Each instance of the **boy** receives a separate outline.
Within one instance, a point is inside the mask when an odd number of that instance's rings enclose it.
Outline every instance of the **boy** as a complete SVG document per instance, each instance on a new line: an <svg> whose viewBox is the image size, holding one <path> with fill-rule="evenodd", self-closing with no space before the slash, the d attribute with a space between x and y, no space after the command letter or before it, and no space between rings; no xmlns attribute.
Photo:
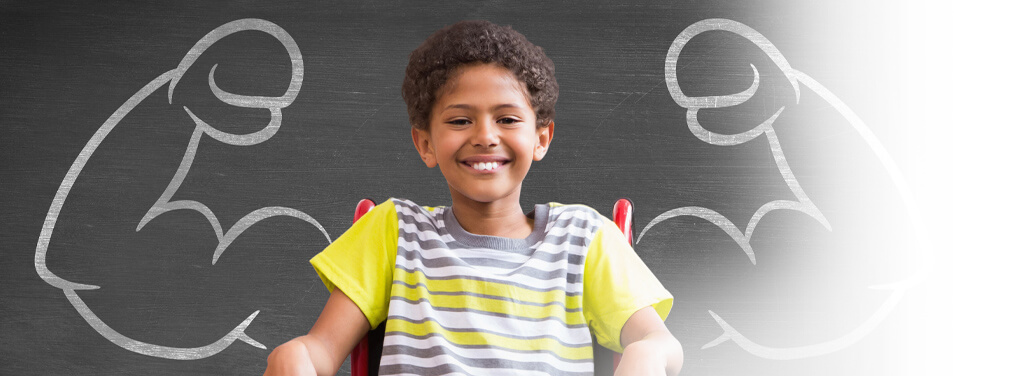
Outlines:
<svg viewBox="0 0 1024 376"><path fill-rule="evenodd" d="M413 142L427 167L438 166L450 187L452 206L423 207L404 199L389 199L366 214L342 236L310 261L332 295L310 333L279 346L268 357L267 374L334 375L356 343L372 328L387 322L380 374L589 374L593 372L591 332L603 346L624 353L616 374L643 375L678 374L682 363L682 348L663 323L673 299L641 261L612 222L585 205L541 204L525 215L519 203L522 183L533 161L542 160L553 137L554 106L558 89L551 60L515 30L482 21L460 22L437 31L411 54L402 91L408 106Z"/></svg>

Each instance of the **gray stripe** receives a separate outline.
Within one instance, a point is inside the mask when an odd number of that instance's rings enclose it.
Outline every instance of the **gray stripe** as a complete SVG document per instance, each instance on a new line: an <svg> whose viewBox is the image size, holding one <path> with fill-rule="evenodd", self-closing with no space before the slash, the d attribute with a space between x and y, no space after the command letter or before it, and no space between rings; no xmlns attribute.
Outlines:
<svg viewBox="0 0 1024 376"><path fill-rule="evenodd" d="M574 216L574 212L569 212L565 218L558 218L551 224L550 228L563 228L574 227L589 230L597 226L593 225L594 219L592 215L588 215L588 218L582 218Z"/></svg>
<svg viewBox="0 0 1024 376"><path fill-rule="evenodd" d="M405 214L399 212L399 219L402 224L415 226L418 231L423 232L435 232L435 224L428 222L422 222L416 219L414 216Z"/></svg>
<svg viewBox="0 0 1024 376"><path fill-rule="evenodd" d="M538 252L534 252L533 256L523 262L514 262L485 257L464 257L460 259L471 265L476 266L495 267L507 269L512 269L520 266L530 261L542 262L548 264L554 264L561 269L563 266L574 265L572 266L580 265L583 259L582 255L572 254L564 250L558 253Z"/></svg>
<svg viewBox="0 0 1024 376"><path fill-rule="evenodd" d="M568 291L565 287L559 286L547 288L540 288L516 282L482 277L453 275L447 276L429 276L422 270L418 268L410 268L400 265L396 265L396 269L399 269L411 274L417 272L422 273L422 277L428 280L449 280L462 279L508 285L517 287L533 291L545 292L552 291L566 291L566 297L581 295L580 291ZM579 288L582 286L573 286Z"/></svg>
<svg viewBox="0 0 1024 376"><path fill-rule="evenodd" d="M437 223L441 219L438 215L442 209L436 207L434 212L425 210L421 207L416 205L410 201L406 201L399 199L392 200L396 205L396 212L400 222L415 225L419 231L429 230L431 232L436 232ZM426 221L417 220L417 215L425 217ZM420 226L425 224L427 227Z"/></svg>
<svg viewBox="0 0 1024 376"><path fill-rule="evenodd" d="M573 247L584 249L588 247L590 243L587 239L572 235L566 234L561 236L548 236L543 243L539 243L531 246L527 251L521 252L511 252L530 258L550 262L558 261L565 258L566 249ZM481 249L479 248L469 248L455 242L450 243L446 243L436 239L421 239L414 234L399 231L397 236L411 246L414 245L420 249L450 249L459 250L464 249L468 250ZM583 256L574 252L568 255L569 264L578 265L583 263ZM546 248L562 249L563 251L556 253L537 251L540 245Z"/></svg>
<svg viewBox="0 0 1024 376"><path fill-rule="evenodd" d="M442 228L434 227L431 225L420 222L410 222L402 220L402 223L415 225L418 232L425 233L436 233L440 238L449 237L454 239L450 243L439 239L422 239L414 233L404 230L400 225L399 237L406 242L420 244L422 248L427 249L437 248L456 249L473 249L482 247L470 247L457 241L453 236ZM534 254L534 250L538 244L549 243L553 243L557 246L561 246L567 240L563 237L560 237L558 242L554 242L543 240L539 240L522 249L502 249L502 251L513 253L525 256L530 256ZM584 245L584 240L577 240L570 243L573 245Z"/></svg>
<svg viewBox="0 0 1024 376"><path fill-rule="evenodd" d="M463 249L466 245L499 249L520 254L527 255L531 252L530 248L540 243L547 228L550 207L546 204L535 205L534 212L530 212L535 215L535 230L525 239L517 239L481 236L466 233L455 219L451 207L439 206L432 212L428 212L411 201L402 199L394 199L401 206L408 209L412 213L419 213L431 219L430 224L417 220L415 216L398 211L398 219L403 222L415 224L418 232L430 232L442 237L453 238L455 242L446 244L444 248Z"/></svg>
<svg viewBox="0 0 1024 376"><path fill-rule="evenodd" d="M422 209L408 200L400 198L392 198L393 203L400 206L410 210L414 212L420 212L428 216L430 212L424 209Z"/></svg>
<svg viewBox="0 0 1024 376"><path fill-rule="evenodd" d="M493 312L466 308L439 307L431 305L433 310L447 312L466 312L512 319L535 322L548 321L556 321L569 328L575 328L586 327L588 324L567 324L563 319L556 316L552 316L543 318L535 318L519 316L505 313ZM403 301L412 304L425 303L430 305L428 299L420 299L414 300L398 296L392 296L389 301ZM583 308L568 309L564 312L569 313L581 312Z"/></svg>
<svg viewBox="0 0 1024 376"><path fill-rule="evenodd" d="M566 307L563 301L554 301L545 303L524 301L510 298L505 296L482 294L463 291L431 291L424 283L410 284L403 281L395 280L393 284L400 285L415 289L422 287L429 295L450 296L470 296L510 302L521 305L525 305L543 307L555 305L561 306L564 310Z"/></svg>
<svg viewBox="0 0 1024 376"><path fill-rule="evenodd" d="M514 274L526 276L545 281L565 279L569 283L578 283L581 279L580 273L569 273L566 269L562 269L550 271L544 271L528 266L524 266L503 274L494 274L497 275L510 276ZM436 259L418 259L426 268L439 268L451 266L467 266L463 263L456 263L450 262L449 258L440 258ZM395 267L401 267L399 264ZM407 260L414 261L407 258Z"/></svg>
<svg viewBox="0 0 1024 376"><path fill-rule="evenodd" d="M542 243L534 244L530 252L518 253L531 259L549 262L555 262L568 258L570 265L580 265L583 260L583 256L575 253L569 254L568 248L567 244L571 246L576 246L582 249L586 247L588 243L587 239L573 235L567 234L560 236L548 236ZM425 250L430 249L462 249L473 250L482 248L467 248L454 242L448 243L435 239L420 239L414 234L402 231L400 231L400 237L408 243L417 245L421 249ZM562 249L562 251L556 253L537 251L536 250L538 244L542 244L546 247L551 247L557 249Z"/></svg>
<svg viewBox="0 0 1024 376"><path fill-rule="evenodd" d="M587 218L579 218L574 215L578 210L572 211L562 211L566 214L564 218L557 219L546 226L546 230L553 228L566 228L573 227L592 232L602 224L599 216L589 212ZM433 213L424 213L412 208L406 207L411 212L420 214L431 220L427 222L421 221L412 214L405 213L400 210L397 211L398 217L402 223L412 225L416 227L418 231L424 232L426 231L435 232L441 235L452 235L445 227L438 227Z"/></svg>
<svg viewBox="0 0 1024 376"><path fill-rule="evenodd" d="M428 249L442 248L445 249L460 249L465 248L452 243L447 243L437 239L420 239L416 234L407 232L403 230L399 230L399 238L410 244L418 244L421 248Z"/></svg>
<svg viewBox="0 0 1024 376"><path fill-rule="evenodd" d="M545 263L559 269L564 269L567 260L568 252L564 251L558 254L553 254L541 252L536 252L539 254L550 255L553 260L545 260L538 257L522 262L517 262L485 257L439 257L430 259L424 258L417 252L412 251L404 247L399 247L397 255L407 260L413 260L417 259L424 260L424 264L427 260L436 263L428 266L432 267L455 266L462 266L467 265L499 268L513 271L517 268L523 267L524 264L532 260L536 260L536 262ZM583 259L580 255L575 259ZM447 252L452 255L455 252ZM561 255L561 259L555 258Z"/></svg>
<svg viewBox="0 0 1024 376"><path fill-rule="evenodd" d="M500 336L506 338L530 341L534 341L544 339L548 339L556 341L562 346L570 348L577 348L590 347L591 343L581 343L573 344L562 341L558 336L552 335L545 335L529 336L517 335L491 330L479 328L453 328L445 326L432 318L414 319L398 315L389 315L388 321L399 320L415 324L422 324L428 322L434 323L441 328L449 332L462 333L485 333Z"/></svg>
<svg viewBox="0 0 1024 376"><path fill-rule="evenodd" d="M560 206L553 207L551 211L552 217L560 217L564 215L570 215L581 212L585 213L591 217L599 217L600 215L597 210L585 205L577 204L564 204Z"/></svg>
<svg viewBox="0 0 1024 376"><path fill-rule="evenodd" d="M599 221L600 217L593 209L582 206L570 205L565 209L559 210L557 214L565 217L547 225L546 230L557 227L565 228L570 226L584 230L589 234L594 232L600 225ZM401 205L413 213L418 213L430 219L431 223L417 220L412 214L407 214L399 211L398 215L400 223L413 225L418 232L425 232L435 233L439 236L455 238L444 226L438 227L436 223L437 216L442 213L432 212L425 212L417 207L413 207L408 203L402 200ZM447 242L435 239L420 240L416 235L402 231L400 236L408 242L421 244L422 248L436 248L463 249L466 247L457 241ZM567 233L560 236L548 236L543 239L543 243L559 247L568 244L585 248L589 243L586 237L577 236ZM532 256L532 249L515 249L509 251L528 256ZM581 211L586 212L589 218L578 218L573 215ZM529 245L533 248L542 241L538 241Z"/></svg>
<svg viewBox="0 0 1024 376"><path fill-rule="evenodd" d="M379 369L379 375L406 374L411 374L425 376L436 376L454 374L472 375L457 365L449 364L445 364L428 368L402 364L396 365L381 365Z"/></svg>
<svg viewBox="0 0 1024 376"><path fill-rule="evenodd" d="M465 257L460 259L471 266L480 267L487 267L503 269L507 270L511 273L516 272L516 269L522 267L531 260L529 260L522 262L515 262L485 257ZM551 262L540 260L536 260L530 268L536 269L537 264L540 263L551 265L558 269L564 269L565 265L564 260L558 260Z"/></svg>
<svg viewBox="0 0 1024 376"><path fill-rule="evenodd" d="M563 247L567 244L572 246L585 247L589 245L589 239L568 233L560 235L549 235L545 237L544 242L545 245L552 245L558 247Z"/></svg>
<svg viewBox="0 0 1024 376"><path fill-rule="evenodd" d="M457 344L449 341L439 333L430 333L420 336L402 332L393 331L387 332L386 337L394 336L398 336L421 340L430 338L437 337L454 347L469 349L489 349L493 348L511 352L528 354L545 353L552 355L562 361L569 363L577 363L592 362L592 358L586 359L567 359L559 355L551 349L546 349L526 350L507 348L490 344L484 345L477 345ZM389 344L384 347L395 346L397 345ZM394 341L402 341L399 339L394 339ZM385 339L385 343L389 342Z"/></svg>
<svg viewBox="0 0 1024 376"><path fill-rule="evenodd" d="M534 205L534 209L529 215L534 215L534 222L532 231L526 238L522 239L473 234L465 230L458 222L451 208L446 208L442 214L442 219L443 226L458 243L474 247L485 247L527 254L532 251L531 247L540 242L544 236L549 218L549 206L545 204Z"/></svg>
<svg viewBox="0 0 1024 376"><path fill-rule="evenodd" d="M424 249L434 249L438 248L449 249L494 249L492 248L470 247L456 241L446 242L440 239L426 238L422 238L413 233L400 228L398 237L408 243L417 244ZM586 239L573 235L565 234L557 237L550 236L540 241L530 244L529 248L514 250L501 250L503 251L529 257L532 257L537 253L533 250L540 244L549 244L553 246L561 247L567 244L582 247L587 245ZM417 230L423 233L436 233L442 238L447 234L443 231L437 230L428 226L428 229L421 229L417 227Z"/></svg>
<svg viewBox="0 0 1024 376"><path fill-rule="evenodd" d="M497 358L470 358L459 355L449 351L445 348L440 346L436 346L425 349L399 345L390 345L384 347L382 351L382 355L407 355L424 359L442 355L446 355L456 359L456 361L470 367L489 369L504 369L538 371L551 375L591 375L593 372L571 372L562 370L544 362L526 362ZM582 362L589 362L592 360L588 359Z"/></svg>

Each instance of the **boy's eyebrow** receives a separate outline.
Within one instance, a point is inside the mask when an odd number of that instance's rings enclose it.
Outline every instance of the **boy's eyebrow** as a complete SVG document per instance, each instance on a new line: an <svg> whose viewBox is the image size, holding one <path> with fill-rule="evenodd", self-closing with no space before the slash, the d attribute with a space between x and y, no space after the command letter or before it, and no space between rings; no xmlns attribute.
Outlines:
<svg viewBox="0 0 1024 376"><path fill-rule="evenodd" d="M452 108L457 108L462 109L473 110L477 108L469 104L453 104L445 107L442 111ZM492 110L496 110L504 108L512 108L521 109L524 107L511 103L507 103L503 104L500 104L493 107Z"/></svg>

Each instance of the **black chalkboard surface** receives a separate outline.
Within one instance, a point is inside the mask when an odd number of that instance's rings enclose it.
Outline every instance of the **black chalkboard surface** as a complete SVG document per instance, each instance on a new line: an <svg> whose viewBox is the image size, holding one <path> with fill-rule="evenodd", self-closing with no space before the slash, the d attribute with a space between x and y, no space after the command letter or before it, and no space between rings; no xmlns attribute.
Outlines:
<svg viewBox="0 0 1024 376"><path fill-rule="evenodd" d="M449 192L438 170L425 168L412 147L401 85L408 54L433 31L462 19L485 19L517 29L552 57L561 89L552 151L533 167L523 186L523 206L544 202L584 203L609 216L615 199L628 196L635 203L636 251L677 298L667 324L685 348L684 375L774 374L900 374L905 371L905 294L916 286L923 262L913 250L914 212L906 206L906 183L885 146L885 110L898 105L886 76L866 76L861 72L886 66L882 47L889 32L875 29L855 38L841 11L815 2L748 1L660 2L395 2L114 3L10 2L0 4L0 105L3 218L0 303L0 374L261 374L270 349L309 330L329 295L307 261L348 228L358 199L404 197L422 205L449 205Z"/></svg>

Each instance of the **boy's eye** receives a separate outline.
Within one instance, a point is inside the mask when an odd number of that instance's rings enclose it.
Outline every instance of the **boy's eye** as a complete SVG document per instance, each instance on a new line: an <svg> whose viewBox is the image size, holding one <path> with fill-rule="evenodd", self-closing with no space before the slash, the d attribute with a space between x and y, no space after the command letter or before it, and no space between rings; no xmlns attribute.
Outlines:
<svg viewBox="0 0 1024 376"><path fill-rule="evenodd" d="M465 119L456 119L448 122L449 124L458 125L465 125L469 124L469 120Z"/></svg>
<svg viewBox="0 0 1024 376"><path fill-rule="evenodd" d="M517 120L519 119L505 117L507 118L502 118L498 120L499 123L506 124L514 124L519 121Z"/></svg>

